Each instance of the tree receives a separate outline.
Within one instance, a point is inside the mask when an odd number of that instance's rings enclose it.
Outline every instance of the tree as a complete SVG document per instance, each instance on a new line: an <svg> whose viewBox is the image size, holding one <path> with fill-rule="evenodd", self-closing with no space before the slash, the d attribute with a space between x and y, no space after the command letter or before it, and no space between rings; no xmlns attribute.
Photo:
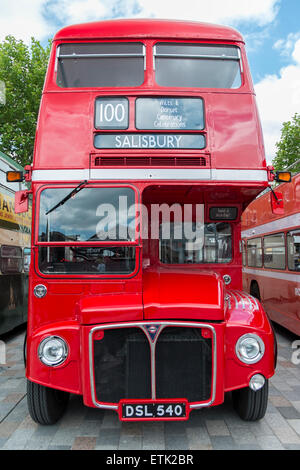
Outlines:
<svg viewBox="0 0 300 470"><path fill-rule="evenodd" d="M284 122L281 132L281 137L280 141L276 143L277 151L276 155L273 161L273 165L276 170L282 170L286 169L296 162L300 159L300 116L297 112L293 117L291 121ZM295 172L300 171L300 162L291 168L290 171Z"/></svg>
<svg viewBox="0 0 300 470"><path fill-rule="evenodd" d="M0 44L0 83L5 84L5 100L0 100L0 150L5 153L17 162L23 166L32 162L36 125L42 91L50 50L50 40L45 48L36 40L32 38L30 46L28 46L21 40L17 40L12 36L7 36L4 41Z"/></svg>

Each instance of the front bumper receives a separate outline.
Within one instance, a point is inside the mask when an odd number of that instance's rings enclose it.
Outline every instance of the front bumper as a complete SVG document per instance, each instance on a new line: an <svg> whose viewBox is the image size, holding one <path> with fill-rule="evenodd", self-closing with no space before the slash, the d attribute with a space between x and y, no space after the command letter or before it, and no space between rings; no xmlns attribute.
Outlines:
<svg viewBox="0 0 300 470"><path fill-rule="evenodd" d="M223 403L225 392L248 386L250 378L257 372L268 378L274 374L273 347L273 331L260 331L266 346L265 356L257 364L251 365L242 364L236 356L234 346L239 336L250 331L246 326L221 322L213 323L163 320L148 322L115 323L96 325L80 325L75 322L53 324L48 328L41 328L28 338L28 362L26 374L28 379L43 385L83 395L85 405L98 408L116 410L122 420L120 409L122 403L142 402L157 403L184 400L187 406L187 417L191 410ZM47 367L38 359L37 352L39 343L49 334L58 334L68 342L69 355L66 361L58 367Z"/></svg>

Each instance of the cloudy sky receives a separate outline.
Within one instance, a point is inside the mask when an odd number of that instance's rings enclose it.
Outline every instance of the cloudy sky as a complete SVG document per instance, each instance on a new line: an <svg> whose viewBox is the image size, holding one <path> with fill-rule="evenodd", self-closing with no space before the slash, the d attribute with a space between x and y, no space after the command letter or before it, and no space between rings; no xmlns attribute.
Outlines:
<svg viewBox="0 0 300 470"><path fill-rule="evenodd" d="M76 23L106 19L142 17L184 19L222 24L234 27L240 31L246 41L248 55L264 133L267 159L270 163L276 152L275 142L280 139L282 123L291 119L295 112L300 112L300 0L153 0L0 0L0 41L10 34L29 43L32 36L39 40L44 44L63 26Z"/></svg>

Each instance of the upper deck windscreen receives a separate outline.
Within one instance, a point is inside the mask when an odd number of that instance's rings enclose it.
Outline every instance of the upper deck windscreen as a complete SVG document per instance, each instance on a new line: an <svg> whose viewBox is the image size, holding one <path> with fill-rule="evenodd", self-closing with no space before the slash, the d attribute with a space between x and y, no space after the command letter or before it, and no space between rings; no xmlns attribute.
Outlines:
<svg viewBox="0 0 300 470"><path fill-rule="evenodd" d="M144 80L144 48L143 44L133 42L127 43L99 43L73 44L63 44L59 46L57 57L58 62L57 77L57 83L60 87L67 88L96 87L105 87L140 86Z"/></svg>
<svg viewBox="0 0 300 470"><path fill-rule="evenodd" d="M187 87L210 88L239 88L241 85L240 60L240 52L238 47L234 46L229 46L189 44L162 43L155 45L155 78L158 85L166 87Z"/></svg>
<svg viewBox="0 0 300 470"><path fill-rule="evenodd" d="M57 84L63 88L134 87L140 86L144 83L146 64L146 46L138 42L93 42L95 43L60 44L57 51ZM153 69L147 62L147 74L154 74L154 79L158 86L167 87L234 89L241 87L241 73L240 50L237 46L187 43L159 43L150 46L153 54Z"/></svg>

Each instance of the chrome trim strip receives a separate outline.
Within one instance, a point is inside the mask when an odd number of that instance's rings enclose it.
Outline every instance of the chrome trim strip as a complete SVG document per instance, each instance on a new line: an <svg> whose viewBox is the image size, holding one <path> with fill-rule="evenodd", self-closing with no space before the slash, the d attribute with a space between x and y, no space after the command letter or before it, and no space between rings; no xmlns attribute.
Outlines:
<svg viewBox="0 0 300 470"><path fill-rule="evenodd" d="M244 298L247 300L247 303L249 307L249 309L253 310L255 307L252 302L248 294L244 292L243 293Z"/></svg>
<svg viewBox="0 0 300 470"><path fill-rule="evenodd" d="M239 61L240 65L240 70L242 74L243 72L243 65L241 55L241 51L239 47L237 48Z"/></svg>
<svg viewBox="0 0 300 470"><path fill-rule="evenodd" d="M215 328L211 325L204 323L183 322L173 321L142 321L136 322L111 324L107 324L91 328L89 335L89 367L92 401L95 406L102 409L118 410L118 405L108 405L97 402L96 397L94 382L93 351L93 340L92 340L94 332L100 330L121 328L136 327L141 328L145 334L146 325L159 325L160 327L154 342L156 344L157 339L165 327L170 326L206 328L211 330L213 337L213 361L212 384L212 392L210 401L189 404L191 409L198 409L212 405L215 400L216 390L216 378L218 361L217 360L217 340ZM151 351L152 356L151 361L152 366L153 355L154 347ZM152 380L153 382L153 376L151 373ZM149 340L148 333L147 335Z"/></svg>
<svg viewBox="0 0 300 470"><path fill-rule="evenodd" d="M236 169L238 170L222 169L212 169L212 179L218 181L218 180L225 181L236 181L234 180L251 182L258 181L262 181L267 182L268 180L267 170L242 170Z"/></svg>
<svg viewBox="0 0 300 470"><path fill-rule="evenodd" d="M238 296L236 297L240 298L242 306L242 309L245 310L245 303L243 298L241 294L239 294L241 293L235 290L234 293Z"/></svg>
<svg viewBox="0 0 300 470"><path fill-rule="evenodd" d="M230 181L267 182L267 172L264 170L245 170L207 169L192 168L188 169L166 168L120 168L116 169L110 168L95 169L73 169L41 170L33 170L32 175L32 181L49 181L58 182L96 179L101 180L185 180L201 180Z"/></svg>
<svg viewBox="0 0 300 470"><path fill-rule="evenodd" d="M157 54L156 51L156 45L154 45L153 48L153 69L155 72L155 58Z"/></svg>
<svg viewBox="0 0 300 470"><path fill-rule="evenodd" d="M83 180L89 180L89 169L75 169L67 170L60 169L62 170L33 170L32 175L32 181L48 181L59 182Z"/></svg>
<svg viewBox="0 0 300 470"><path fill-rule="evenodd" d="M130 57L128 58L135 57L144 57L144 53L122 53L112 54L114 53L108 54L80 54L72 53L74 54L69 54L59 55L59 59L70 59L91 58L120 58L124 57L125 58Z"/></svg>
<svg viewBox="0 0 300 470"><path fill-rule="evenodd" d="M256 298L250 294L248 294L251 299L255 303L257 311L258 309L259 311L259 306Z"/></svg>
<svg viewBox="0 0 300 470"><path fill-rule="evenodd" d="M231 299L230 301L231 297L229 293L225 295L225 301L227 302L229 310L231 310Z"/></svg>
<svg viewBox="0 0 300 470"><path fill-rule="evenodd" d="M155 359L155 355L157 339L164 328L165 327L161 325L158 329L156 333L156 335L154 341L152 340L146 327L142 326L141 328L144 332L145 333L149 343L151 355L151 396L152 400L156 400L156 378Z"/></svg>
<svg viewBox="0 0 300 470"><path fill-rule="evenodd" d="M198 54L200 55L194 54L182 54L176 53L178 54L162 53L156 53L155 57L160 58L177 58L198 59L204 59L225 60L231 60L238 61L241 59L237 56L214 55L210 55Z"/></svg>
<svg viewBox="0 0 300 470"><path fill-rule="evenodd" d="M146 47L143 43L143 50L144 64L144 72L146 69Z"/></svg>
<svg viewBox="0 0 300 470"><path fill-rule="evenodd" d="M191 169L163 168L126 168L112 169L105 168L101 169L90 169L90 179L97 179L112 180L116 179L123 180L169 180L211 180L211 169L199 169L195 168Z"/></svg>
<svg viewBox="0 0 300 470"><path fill-rule="evenodd" d="M55 68L54 72L57 73L58 65L58 63L60 55L60 44L57 48L55 62Z"/></svg>
<svg viewBox="0 0 300 470"><path fill-rule="evenodd" d="M288 281L294 282L296 283L300 283L300 273L296 273L295 271L295 274L284 272L286 271L280 272L278 271L268 270L265 268L259 269L255 269L243 268L243 273L248 274L252 274L256 276L260 276Z"/></svg>
<svg viewBox="0 0 300 470"><path fill-rule="evenodd" d="M233 292L234 291L230 291L230 293L235 301L235 308L238 308L238 302L237 298Z"/></svg>

